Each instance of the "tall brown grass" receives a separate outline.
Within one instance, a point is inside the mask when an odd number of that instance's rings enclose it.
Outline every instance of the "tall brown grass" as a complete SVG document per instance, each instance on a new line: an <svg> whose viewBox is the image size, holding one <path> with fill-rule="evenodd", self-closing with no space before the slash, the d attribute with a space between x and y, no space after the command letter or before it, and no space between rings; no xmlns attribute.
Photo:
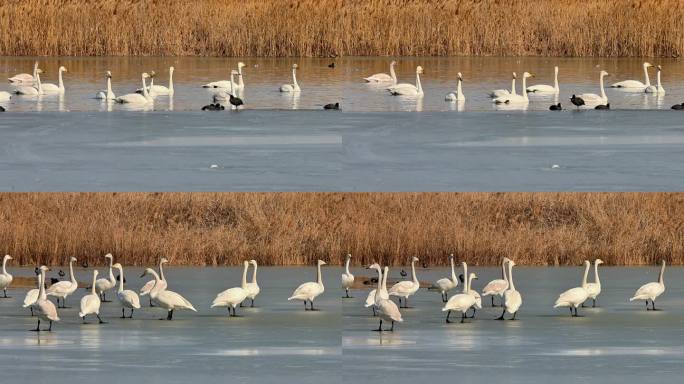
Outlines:
<svg viewBox="0 0 684 384"><path fill-rule="evenodd" d="M663 258L674 264L684 264L684 193L266 193L0 193L0 252L11 254L21 264L61 264L70 255L94 264L102 262L102 256L110 252L127 265L152 265L163 254L176 265L234 265L247 258L255 258L263 264L280 265L309 264L319 257L338 263L348 251L352 253L356 264L367 264L374 260L392 264L404 264L413 254L432 265L445 263L447 254L454 252L460 260L480 265L498 263L501 257L508 256L525 265L576 265L586 258L601 258L612 265L651 264Z"/></svg>
<svg viewBox="0 0 684 384"><path fill-rule="evenodd" d="M684 51L684 3L680 0L339 0L40 0L5 0L0 3L0 55L190 55L213 56L291 56L376 55L409 56L462 55L618 56L680 56Z"/></svg>

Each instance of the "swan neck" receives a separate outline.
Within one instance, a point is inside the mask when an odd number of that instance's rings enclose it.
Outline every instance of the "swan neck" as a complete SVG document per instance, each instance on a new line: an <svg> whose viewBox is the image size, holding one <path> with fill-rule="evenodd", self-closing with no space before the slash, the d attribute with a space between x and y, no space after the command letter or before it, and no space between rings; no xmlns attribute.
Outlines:
<svg viewBox="0 0 684 384"><path fill-rule="evenodd" d="M516 79L514 76L512 80L511 93L512 95L516 95L517 94L516 87Z"/></svg>
<svg viewBox="0 0 684 384"><path fill-rule="evenodd" d="M350 258L347 258L345 264L345 270L346 274L350 274L349 268L350 262Z"/></svg>
<svg viewBox="0 0 684 384"><path fill-rule="evenodd" d="M147 99L149 98L149 94L147 89L145 77L143 76L141 76L142 80L142 84L143 96ZM150 87L151 87L153 83L153 79L152 78Z"/></svg>
<svg viewBox="0 0 684 384"><path fill-rule="evenodd" d="M319 285L323 285L321 269L321 267L320 262L317 266L317 282Z"/></svg>
<svg viewBox="0 0 684 384"><path fill-rule="evenodd" d="M506 269L506 263L504 260L502 263L502 278L503 280L507 280Z"/></svg>
<svg viewBox="0 0 684 384"><path fill-rule="evenodd" d="M241 287L245 288L247 284L247 276L249 265L250 264L245 264L247 265L244 265L242 277L241 283Z"/></svg>
<svg viewBox="0 0 684 384"><path fill-rule="evenodd" d="M113 268L112 266L113 258L110 258L109 261L109 280L113 282L115 282L116 281L113 273Z"/></svg>
<svg viewBox="0 0 684 384"><path fill-rule="evenodd" d="M603 73L600 77L600 88L601 96L604 100L605 99L607 98L605 93L604 84L604 77Z"/></svg>
<svg viewBox="0 0 684 384"><path fill-rule="evenodd" d="M452 257L450 261L451 267L451 276L452 280L456 285L457 283L457 277L455 273L455 264L453 259Z"/></svg>
<svg viewBox="0 0 684 384"><path fill-rule="evenodd" d="M643 67L645 78L645 83L646 87L650 86L650 79L648 71L648 68L645 64Z"/></svg>
<svg viewBox="0 0 684 384"><path fill-rule="evenodd" d="M119 285L118 292L122 292L124 289L124 277L123 268L119 268Z"/></svg>
<svg viewBox="0 0 684 384"><path fill-rule="evenodd" d="M292 70L293 84L296 86L298 86L296 75L296 68L293 68Z"/></svg>
<svg viewBox="0 0 684 384"><path fill-rule="evenodd" d="M62 70L60 69L58 72L58 86L60 90L64 89Z"/></svg>
<svg viewBox="0 0 684 384"><path fill-rule="evenodd" d="M163 262L160 262L159 267L160 274L161 280L165 280L163 268Z"/></svg>
<svg viewBox="0 0 684 384"><path fill-rule="evenodd" d="M91 294L94 295L96 294L96 290L95 288L97 275L94 273L93 273L91 289Z"/></svg>
<svg viewBox="0 0 684 384"><path fill-rule="evenodd" d="M387 267L385 267L384 272L381 274L382 278L382 285L381 289L383 292L387 292L387 277L389 273L389 268Z"/></svg>
<svg viewBox="0 0 684 384"><path fill-rule="evenodd" d="M111 98L112 92L111 81L111 77L107 77L107 98Z"/></svg>
<svg viewBox="0 0 684 384"><path fill-rule="evenodd" d="M420 79L420 75L417 71L416 76L416 86L418 93L423 93L422 85Z"/></svg>
<svg viewBox="0 0 684 384"><path fill-rule="evenodd" d="M70 278L71 282L75 284L77 284L77 283L73 270L73 261L70 260L69 266Z"/></svg>
<svg viewBox="0 0 684 384"><path fill-rule="evenodd" d="M37 73L38 67L38 62L36 62L34 63L34 67L33 74L34 80L36 80L38 72Z"/></svg>
<svg viewBox="0 0 684 384"><path fill-rule="evenodd" d="M595 263L594 266L594 275L595 283L599 285L600 285L600 280L598 270L598 263Z"/></svg>
<svg viewBox="0 0 684 384"><path fill-rule="evenodd" d="M588 275L590 269L590 265L588 263L585 265L585 269L583 277L582 286L583 287L585 287L587 285L587 281Z"/></svg>
<svg viewBox="0 0 684 384"><path fill-rule="evenodd" d="M379 267L377 267L378 277L378 285L376 293L377 292L378 292L382 289L383 281L383 273L381 268Z"/></svg>
<svg viewBox="0 0 684 384"><path fill-rule="evenodd" d="M47 298L45 290L45 271L43 270L41 270L39 290L39 299L42 300L46 300Z"/></svg>
<svg viewBox="0 0 684 384"><path fill-rule="evenodd" d="M397 84L397 80L396 73L394 67L394 63L390 64L390 77L391 75L393 85L395 85Z"/></svg>
<svg viewBox="0 0 684 384"><path fill-rule="evenodd" d="M665 262L663 262L661 268L659 275L659 280L658 280L661 285L665 284L664 283L664 278Z"/></svg>
<svg viewBox="0 0 684 384"><path fill-rule="evenodd" d="M522 92L523 98L525 101L529 100L526 89L526 79L528 79L524 76L523 75L522 84Z"/></svg>
<svg viewBox="0 0 684 384"><path fill-rule="evenodd" d="M657 86L659 89L662 88L661 81L661 72L660 69L657 73Z"/></svg>
<svg viewBox="0 0 684 384"><path fill-rule="evenodd" d="M468 268L466 263L463 263L463 272L465 279L465 283L463 289L463 293L466 294L469 292L469 286L468 288L469 279L468 272Z"/></svg>
<svg viewBox="0 0 684 384"><path fill-rule="evenodd" d="M36 72L36 74L35 78L37 82L37 86L38 92L39 94L43 94L42 84L40 79L40 75Z"/></svg>
<svg viewBox="0 0 684 384"><path fill-rule="evenodd" d="M7 274L6 267L7 259L5 259L7 258L3 259L2 268L2 274L5 275Z"/></svg>
<svg viewBox="0 0 684 384"><path fill-rule="evenodd" d="M513 291L515 291L515 287L513 279L512 268L513 268L512 264L508 263L508 277L509 289Z"/></svg>
<svg viewBox="0 0 684 384"><path fill-rule="evenodd" d="M418 281L415 270L415 261L412 260L411 266L412 272L412 281L416 283L418 282Z"/></svg>
<svg viewBox="0 0 684 384"><path fill-rule="evenodd" d="M459 77L457 84L457 95L459 100L461 100L464 98L462 90L462 81Z"/></svg>
<svg viewBox="0 0 684 384"><path fill-rule="evenodd" d="M234 96L235 96L234 89L234 75L231 70L230 81L230 94Z"/></svg>
<svg viewBox="0 0 684 384"><path fill-rule="evenodd" d="M258 268L257 264L254 264L253 268L254 266L252 277L252 283L256 284L257 282L257 268Z"/></svg>
<svg viewBox="0 0 684 384"><path fill-rule="evenodd" d="M555 71L554 80L554 87L557 94L559 91L558 74L558 67L556 67L554 71Z"/></svg>
<svg viewBox="0 0 684 384"><path fill-rule="evenodd" d="M174 93L173 80L173 71L170 71L169 74L169 93L172 94Z"/></svg>

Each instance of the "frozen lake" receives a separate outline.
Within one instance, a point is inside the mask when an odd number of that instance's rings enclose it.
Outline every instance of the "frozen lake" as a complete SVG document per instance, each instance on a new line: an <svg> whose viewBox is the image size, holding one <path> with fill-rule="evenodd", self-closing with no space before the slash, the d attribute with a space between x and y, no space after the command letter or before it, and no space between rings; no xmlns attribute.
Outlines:
<svg viewBox="0 0 684 384"><path fill-rule="evenodd" d="M0 299L0 370L15 383L66 383L96 379L101 382L133 382L142 378L149 383L223 382L227 379L248 383L320 383L323 376L327 382L339 383L362 379L374 382L411 383L430 372L430 381L462 380L476 383L486 380L521 383L538 382L575 383L579 382L634 383L674 382L682 375L684 302L682 298L684 269L668 268L665 275L667 291L657 303L662 312L646 312L641 304L626 301L640 285L657 279L658 267L635 268L603 268L599 308L579 310L586 317L571 319L566 310L552 309L557 294L580 283L582 268L518 268L515 274L516 286L525 300L517 321L493 321L500 311L487 305L472 323L445 325L439 293L421 290L408 301L415 308L403 310L404 323L397 325L395 333L374 333L377 322L362 305L368 290L353 290L354 299L339 299L343 292L338 288L340 268L324 268L325 293L316 301L321 312L304 312L300 303L285 301L296 285L314 278L314 268L259 268L262 292L255 302L258 308L238 310L243 317L227 319L223 309L208 309L216 292L239 284L240 268L167 268L170 288L186 296L200 312L177 312L172 323L157 320L163 313L158 309L142 308L132 320L117 319L121 312L117 303L103 303L105 325L80 324L76 308L60 310L61 322L55 324L54 332L37 334L28 331L36 323L20 305L26 289L9 289L13 299ZM471 267L481 278L473 285L479 290L490 280L499 276L500 269ZM445 268L417 269L421 281L433 281L448 274ZM140 268L127 268L127 288L138 289L146 280L139 279ZM78 279L86 282L91 271L77 268ZM11 268L15 275L32 276L32 270ZM74 306L85 292L82 288L67 303ZM355 267L353 274L370 276L370 272ZM391 270L393 278L398 278L400 267Z"/></svg>
<svg viewBox="0 0 684 384"><path fill-rule="evenodd" d="M0 117L0 191L428 191L638 191L683 190L682 165L684 161L684 116L680 111L656 110L484 112L357 112L247 110L238 112L211 113L195 112L120 112L114 113L80 112L65 113L53 112L3 113Z"/></svg>

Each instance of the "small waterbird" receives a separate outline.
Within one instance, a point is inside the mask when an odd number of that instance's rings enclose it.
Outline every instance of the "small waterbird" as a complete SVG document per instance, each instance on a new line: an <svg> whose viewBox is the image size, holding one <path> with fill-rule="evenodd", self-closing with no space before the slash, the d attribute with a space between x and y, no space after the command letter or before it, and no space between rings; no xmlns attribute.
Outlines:
<svg viewBox="0 0 684 384"><path fill-rule="evenodd" d="M236 110L240 108L238 107L244 105L244 103L242 99L238 97L236 97L232 94L230 94L229 101L230 103Z"/></svg>
<svg viewBox="0 0 684 384"><path fill-rule="evenodd" d="M579 108L580 107L584 105L585 105L585 101L580 97L575 96L574 93L570 99L571 103Z"/></svg>
<svg viewBox="0 0 684 384"><path fill-rule="evenodd" d="M558 104L552 105L549 108L549 110L554 111L558 111L562 110L562 106L561 103L556 103Z"/></svg>
<svg viewBox="0 0 684 384"><path fill-rule="evenodd" d="M215 104L211 104L203 106L201 110L204 111L220 111L225 109L225 107L218 103L213 103Z"/></svg>
<svg viewBox="0 0 684 384"><path fill-rule="evenodd" d="M336 103L332 103L324 105L323 109L328 110L339 110L340 108L339 104L337 101Z"/></svg>
<svg viewBox="0 0 684 384"><path fill-rule="evenodd" d="M597 110L609 110L610 108L610 103L608 103L604 105L598 105L594 108Z"/></svg>
<svg viewBox="0 0 684 384"><path fill-rule="evenodd" d="M676 110L684 110L684 103L680 104L676 104L671 107L671 109Z"/></svg>

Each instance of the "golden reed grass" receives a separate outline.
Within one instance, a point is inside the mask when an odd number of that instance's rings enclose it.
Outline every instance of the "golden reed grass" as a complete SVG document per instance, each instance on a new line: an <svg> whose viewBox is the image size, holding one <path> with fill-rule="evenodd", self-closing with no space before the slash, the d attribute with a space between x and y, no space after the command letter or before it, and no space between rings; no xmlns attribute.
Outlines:
<svg viewBox="0 0 684 384"><path fill-rule="evenodd" d="M402 56L481 55L603 56L681 56L684 50L684 2L679 0L294 0L3 0L0 4L0 55L156 55L245 56L356 56L377 55Z"/></svg>
<svg viewBox="0 0 684 384"><path fill-rule="evenodd" d="M154 265L160 256L167 256L174 265L236 265L245 259L254 258L267 265L293 265L310 264L319 257L338 264L349 251L357 265L378 261L394 265L405 264L413 254L432 265L445 264L447 254L454 253L458 259L479 265L494 265L505 255L522 265L578 265L585 259L601 258L608 263L618 265L653 264L663 258L673 264L684 264L684 193L5 193L0 195L0 252L13 255L17 263L59 265L72 255L93 265L102 264L102 256L109 252L126 265Z"/></svg>

